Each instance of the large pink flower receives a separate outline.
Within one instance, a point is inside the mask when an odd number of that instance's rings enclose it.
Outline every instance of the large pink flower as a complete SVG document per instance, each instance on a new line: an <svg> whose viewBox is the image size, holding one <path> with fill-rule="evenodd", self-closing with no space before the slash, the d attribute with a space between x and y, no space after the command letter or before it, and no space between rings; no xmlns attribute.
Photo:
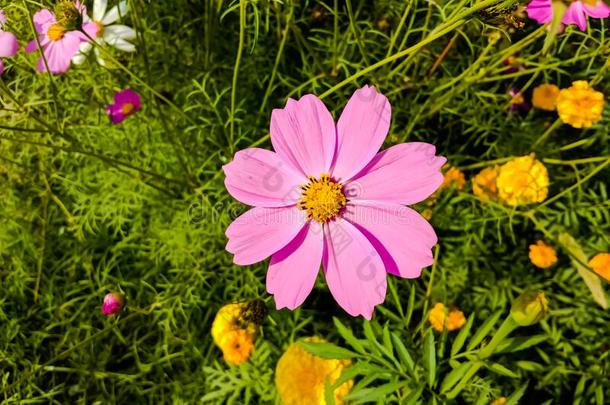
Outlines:
<svg viewBox="0 0 610 405"><path fill-rule="evenodd" d="M38 40L43 51L44 59L40 57L37 64L37 70L42 72L45 71L45 58L50 72L54 74L63 73L69 69L72 57L78 52L81 43L88 41L87 37L81 32L77 31L69 31L56 21L55 14L46 9L38 11L33 18L36 31L40 34ZM25 48L26 52L32 52L37 50L38 46L36 40L32 40ZM78 8L84 13L86 13L85 8L76 2Z"/></svg>
<svg viewBox="0 0 610 405"><path fill-rule="evenodd" d="M571 2L562 19L562 23L567 25L572 24L576 24L581 31L585 31L587 27L587 16L594 18L606 18L610 16L610 7L605 4L603 0L580 0ZM528 5L526 9L528 16L541 24L551 22L553 15L552 0L532 0Z"/></svg>
<svg viewBox="0 0 610 405"><path fill-rule="evenodd" d="M327 283L336 301L351 315L371 318L374 307L384 301L386 290L386 272L405 278L418 278L422 269L434 263L431 249L438 241L430 224L414 210L405 206L422 201L434 192L444 180L440 170L446 159L435 155L435 146L418 142L399 144L378 153L390 127L391 109L388 100L373 87L366 86L354 92L336 124L325 106L315 95L305 95L299 100L289 99L284 109L274 109L271 119L270 137L275 152L257 148L250 148L236 153L233 161L223 167L226 176L225 185L232 196L241 202L255 207L236 219L225 232L229 240L226 249L234 255L234 262L239 265L249 265L271 257L267 278L267 291L273 295L278 309L285 307L293 309L302 304L311 291L322 262Z"/></svg>

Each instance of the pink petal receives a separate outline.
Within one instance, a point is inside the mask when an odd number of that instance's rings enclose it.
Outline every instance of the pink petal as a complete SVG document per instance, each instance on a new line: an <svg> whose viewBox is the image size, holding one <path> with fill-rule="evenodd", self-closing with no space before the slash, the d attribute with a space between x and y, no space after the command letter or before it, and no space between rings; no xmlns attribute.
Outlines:
<svg viewBox="0 0 610 405"><path fill-rule="evenodd" d="M240 265L248 265L261 261L282 249L298 234L305 224L305 212L294 207L270 208L254 208L241 215L230 224L226 231L226 235L229 240L226 246L227 251L234 254L234 263Z"/></svg>
<svg viewBox="0 0 610 405"><path fill-rule="evenodd" d="M11 32L0 31L0 57L10 57L14 56L17 52L19 47L18 41L14 34L10 33Z"/></svg>
<svg viewBox="0 0 610 405"><path fill-rule="evenodd" d="M3 61L4 60L0 59L0 77L3 74L5 66Z"/></svg>
<svg viewBox="0 0 610 405"><path fill-rule="evenodd" d="M316 96L308 94L297 101L289 99L284 109L274 109L271 118L270 136L275 151L287 162L296 168L300 168L305 176L313 176L317 178L322 174L329 174L334 155L336 140L336 132L333 119L327 108Z"/></svg>
<svg viewBox="0 0 610 405"><path fill-rule="evenodd" d="M46 9L42 9L34 14L33 19L35 29L38 33L42 34L46 33L43 26L51 23L55 23L56 21L55 15L50 11Z"/></svg>
<svg viewBox="0 0 610 405"><path fill-rule="evenodd" d="M425 199L433 193L443 182L443 176L440 169L447 159L435 155L436 149L434 145L420 142L400 143L377 154L373 160L358 175L345 185L346 194L350 200L379 200L408 205L417 203Z"/></svg>
<svg viewBox="0 0 610 405"><path fill-rule="evenodd" d="M606 18L610 17L610 6L606 5L603 0L599 0L595 6L591 6L587 4L583 4L584 10L587 15L594 18Z"/></svg>
<svg viewBox="0 0 610 405"><path fill-rule="evenodd" d="M536 20L540 24L546 23L552 20L553 13L551 0L533 0L527 5L526 10L529 18Z"/></svg>
<svg viewBox="0 0 610 405"><path fill-rule="evenodd" d="M38 49L38 45L36 41L37 40L32 40L26 45L25 49L24 49L26 53L28 53L36 51Z"/></svg>
<svg viewBox="0 0 610 405"><path fill-rule="evenodd" d="M353 225L343 219L328 222L324 228L325 246L323 261L326 280L331 293L339 305L352 316L362 315L366 319L371 319L375 305L382 303L385 297L387 283L385 267L379 254L368 239Z"/></svg>
<svg viewBox="0 0 610 405"><path fill-rule="evenodd" d="M576 24L581 31L585 31L587 27L587 22L586 18L585 11L581 2L577 1L578 2L572 2L563 16L562 23L567 24Z"/></svg>
<svg viewBox="0 0 610 405"><path fill-rule="evenodd" d="M264 207L279 207L293 205L300 199L301 193L300 186L307 183L307 179L288 164L276 153L258 148L249 148L236 153L233 161L223 167L226 176L225 185L230 194L239 201L248 205Z"/></svg>
<svg viewBox="0 0 610 405"><path fill-rule="evenodd" d="M354 224L369 240L379 253L383 261L387 272L405 278L415 278L420 276L422 269L433 264L432 248L437 242L437 238L433 228L421 215L412 209L398 204L370 202L356 202L345 207L344 218Z"/></svg>
<svg viewBox="0 0 610 405"><path fill-rule="evenodd" d="M97 35L99 31L99 27L97 23L92 21L86 23L84 23L82 27L84 32L90 37L94 39L97 38ZM89 41L89 37L88 39L86 35L83 35L85 42Z"/></svg>
<svg viewBox="0 0 610 405"><path fill-rule="evenodd" d="M282 249L272 256L267 276L267 292L274 295L277 310L286 307L293 310L302 304L313 288L321 263L324 243L321 225L315 222L310 222L301 231L298 236Z"/></svg>
<svg viewBox="0 0 610 405"><path fill-rule="evenodd" d="M341 181L346 181L355 175L371 161L383 143L390 127L391 113L391 107L386 97L380 93L372 86L364 86L353 94L343 111L337 123L337 150L332 171L333 177Z"/></svg>

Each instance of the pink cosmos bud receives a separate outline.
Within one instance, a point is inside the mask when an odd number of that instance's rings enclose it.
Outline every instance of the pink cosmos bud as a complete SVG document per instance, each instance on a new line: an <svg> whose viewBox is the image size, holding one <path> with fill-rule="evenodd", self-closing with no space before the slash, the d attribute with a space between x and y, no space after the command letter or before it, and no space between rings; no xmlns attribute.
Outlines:
<svg viewBox="0 0 610 405"><path fill-rule="evenodd" d="M118 314L121 310L124 304L124 300L123 296L119 293L112 292L114 293L108 293L104 298L102 308L102 314L105 316L112 316Z"/></svg>

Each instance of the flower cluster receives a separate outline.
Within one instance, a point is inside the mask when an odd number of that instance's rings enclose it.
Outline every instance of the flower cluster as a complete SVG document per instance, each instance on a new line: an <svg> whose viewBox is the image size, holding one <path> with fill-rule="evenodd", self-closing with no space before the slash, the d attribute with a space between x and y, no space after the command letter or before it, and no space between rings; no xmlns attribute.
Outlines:
<svg viewBox="0 0 610 405"><path fill-rule="evenodd" d="M561 120L565 123L577 128L588 128L595 124L601 120L605 102L603 93L594 90L588 82L583 80L579 80L572 83L570 87L562 89L553 84L541 84L534 89L532 99L532 104L536 108L548 111L552 111L556 110Z"/></svg>
<svg viewBox="0 0 610 405"><path fill-rule="evenodd" d="M459 329L465 324L466 320L463 312L457 309L448 309L443 303L437 303L429 313L428 320L432 326L436 331L441 332L445 330L452 331Z"/></svg>
<svg viewBox="0 0 610 405"><path fill-rule="evenodd" d="M512 206L518 206L542 202L548 196L549 179L546 167L532 155L514 158L502 165L485 168L475 175L472 182L473 194L485 202L493 200Z"/></svg>
<svg viewBox="0 0 610 405"><path fill-rule="evenodd" d="M70 67L71 63L80 64L84 62L87 55L95 44L95 52L98 62L104 66L105 62L100 55L100 51L106 44L126 52L135 52L135 47L131 42L137 37L134 30L124 25L113 24L127 13L127 2L123 1L116 6L107 11L107 0L95 0L93 8L93 18L89 17L86 7L78 1L60 1L54 11L43 9L34 14L33 23L39 37L29 42L25 49L26 52L40 51L37 66L37 70L41 72L48 71L54 74L65 73Z"/></svg>

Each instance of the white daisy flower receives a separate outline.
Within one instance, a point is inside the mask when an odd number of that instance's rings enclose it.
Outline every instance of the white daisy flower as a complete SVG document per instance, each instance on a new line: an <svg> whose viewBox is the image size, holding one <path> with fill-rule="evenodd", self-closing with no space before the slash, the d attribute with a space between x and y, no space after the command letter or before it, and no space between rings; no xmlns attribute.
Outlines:
<svg viewBox="0 0 610 405"><path fill-rule="evenodd" d="M119 24L114 24L118 19L124 17L127 12L127 1L122 1L116 6L107 11L107 0L94 0L93 11L93 19L85 13L83 24L84 31L96 41L101 46L109 45L125 52L135 52L136 49L132 41L136 39L136 31L127 26ZM78 64L82 64L93 47L92 43L88 42L81 43L79 51L72 59L73 63ZM94 48L94 52L97 60L100 65L104 66L105 62L101 56L98 48Z"/></svg>

